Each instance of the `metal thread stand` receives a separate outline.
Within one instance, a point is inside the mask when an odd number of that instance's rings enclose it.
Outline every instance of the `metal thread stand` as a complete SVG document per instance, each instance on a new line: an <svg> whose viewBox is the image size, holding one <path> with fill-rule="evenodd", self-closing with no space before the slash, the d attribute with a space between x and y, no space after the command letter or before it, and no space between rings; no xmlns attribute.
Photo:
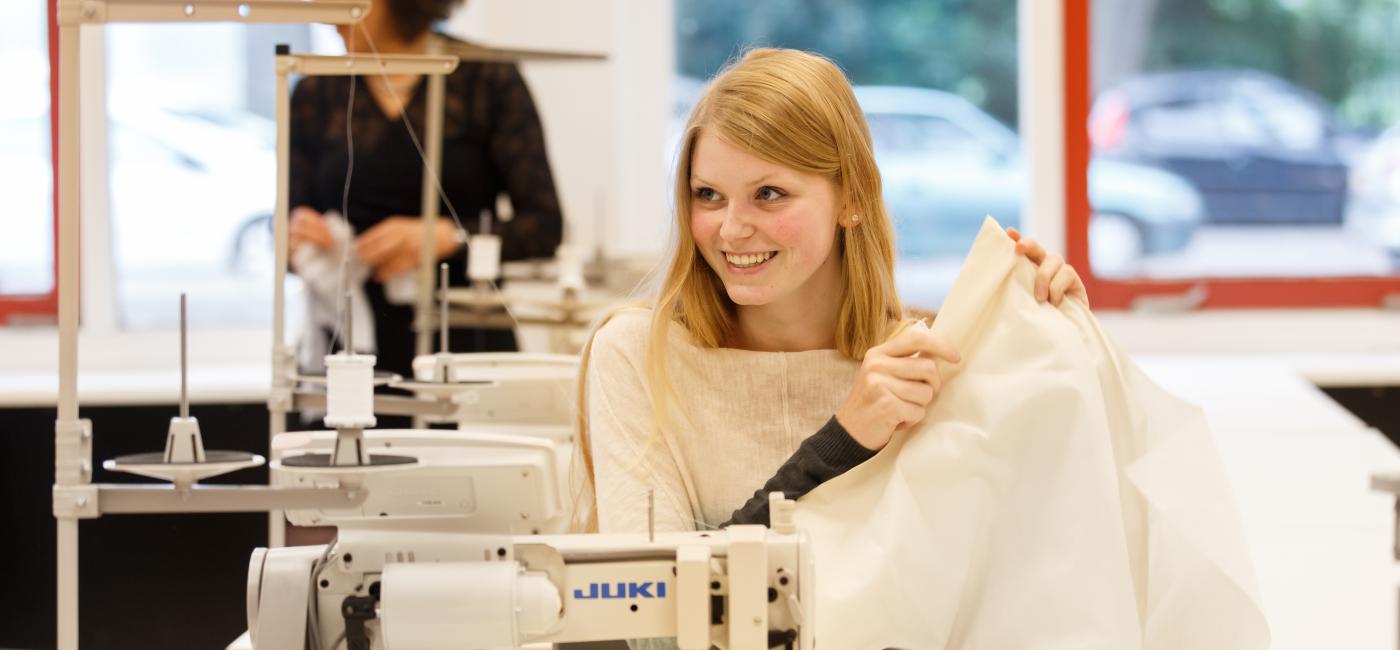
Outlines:
<svg viewBox="0 0 1400 650"><path fill-rule="evenodd" d="M182 3L158 0L57 0L56 19L59 34L58 161L58 253L59 391L55 429L55 480L53 490L53 507L57 525L57 647L61 650L77 650L79 637L78 520L100 516L100 494L111 512L116 489L92 484L92 422L80 418L77 388L79 304L79 227L81 216L79 175L81 147L79 123L81 26L125 22L192 22L225 21L252 23L354 23L369 13L370 0L191 0ZM153 502L173 507L172 501L159 496ZM271 495L256 495L265 504Z"/></svg>
<svg viewBox="0 0 1400 650"><path fill-rule="evenodd" d="M275 250L273 335L272 340L272 385L268 403L269 417L269 456L277 460L271 440L286 430L286 417L295 407L296 352L293 346L286 343L286 305L285 284L288 265L288 235L290 204L290 75L319 76L352 76L386 74L423 74L428 79L425 171L421 204L424 232L424 261L419 270L419 287L415 322L421 322L431 306L432 253L438 210L436 179L440 169L442 116L445 76L456 70L458 57L430 55L353 55L339 56L295 55L279 45L276 58L275 115L276 119L277 195L273 223ZM283 511L269 512L269 547L284 546L286 521Z"/></svg>
<svg viewBox="0 0 1400 650"><path fill-rule="evenodd" d="M55 479L53 487L53 510L56 521L57 589L57 649L77 650L79 636L78 521L107 514L174 512L270 512L270 546L281 545L285 521L281 508L342 509L365 502L364 490L254 486L189 486L183 489L166 484L92 484L92 422L80 418L77 388L79 308L80 141L80 27L119 23L356 23L369 13L372 0L56 0L59 45L58 144L58 258L59 390L55 428ZM294 405L295 354L285 343L285 293L289 200L289 75L427 74L428 78L428 109L423 196L424 243L416 315L419 351L424 354L431 339L430 319L433 239L438 214L437 183L441 151L443 76L454 69L460 57L391 55L330 57L298 56L278 51L276 97L278 175L274 235L276 241L271 395L269 399L270 438L285 430L285 417ZM466 46L463 50L469 59L486 61L553 60L601 60L605 56Z"/></svg>

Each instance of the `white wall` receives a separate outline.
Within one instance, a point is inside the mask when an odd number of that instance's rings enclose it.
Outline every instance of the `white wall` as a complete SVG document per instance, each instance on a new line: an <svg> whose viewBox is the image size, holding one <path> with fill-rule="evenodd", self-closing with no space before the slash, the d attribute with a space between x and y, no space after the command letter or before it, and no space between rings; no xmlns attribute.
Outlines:
<svg viewBox="0 0 1400 650"><path fill-rule="evenodd" d="M674 29L669 0L472 0L447 24L447 32L486 45L607 54L605 62L530 62L521 66L544 123L550 158L566 221L566 237L591 252L600 244L609 256L659 252L670 230L664 161L670 87L674 66Z"/></svg>

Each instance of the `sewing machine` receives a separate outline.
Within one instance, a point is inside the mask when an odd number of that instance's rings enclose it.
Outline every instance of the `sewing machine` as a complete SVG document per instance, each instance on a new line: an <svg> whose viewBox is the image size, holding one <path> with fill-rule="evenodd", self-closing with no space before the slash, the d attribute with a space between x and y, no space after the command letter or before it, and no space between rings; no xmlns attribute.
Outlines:
<svg viewBox="0 0 1400 650"><path fill-rule="evenodd" d="M369 650L381 648L453 648L514 649L533 644L675 636L681 649L811 648L811 554L792 522L792 502L772 494L773 527L743 526L712 532L586 535L538 534L567 531L573 508L568 480L572 450L577 358L564 356L505 354L440 354L420 356L414 363L415 379L392 384L415 393L420 418L456 425L456 429L373 430L377 412L389 403L375 393L374 356L342 353L326 356L325 423L336 430L279 434L273 439L272 486L279 489L331 489L359 493L352 507L288 509L286 519L300 526L336 526L337 540L327 545L256 550L251 558L247 595L249 632L253 647Z"/></svg>
<svg viewBox="0 0 1400 650"><path fill-rule="evenodd" d="M682 650L812 648L812 556L804 538L792 525L792 502L772 494L773 527L741 526L710 532L644 534L512 535L557 526L568 508L557 499L559 478L551 443L538 437L436 430L365 431L357 448L367 463L341 466L324 457L341 439L340 432L285 433L276 441L283 460L272 462L273 485L366 490L366 500L352 508L289 510L288 519L300 525L336 525L338 538L330 545L255 550L248 580L248 619L253 647L334 649L409 648L419 650L450 648L512 649L565 642L675 636Z"/></svg>

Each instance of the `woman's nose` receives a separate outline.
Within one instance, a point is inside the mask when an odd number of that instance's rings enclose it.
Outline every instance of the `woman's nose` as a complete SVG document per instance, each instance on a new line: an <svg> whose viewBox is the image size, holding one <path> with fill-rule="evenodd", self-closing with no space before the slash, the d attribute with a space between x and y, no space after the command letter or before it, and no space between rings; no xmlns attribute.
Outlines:
<svg viewBox="0 0 1400 650"><path fill-rule="evenodd" d="M731 203L726 209L719 233L721 238L728 240L734 240L746 238L753 234L754 228L744 207Z"/></svg>

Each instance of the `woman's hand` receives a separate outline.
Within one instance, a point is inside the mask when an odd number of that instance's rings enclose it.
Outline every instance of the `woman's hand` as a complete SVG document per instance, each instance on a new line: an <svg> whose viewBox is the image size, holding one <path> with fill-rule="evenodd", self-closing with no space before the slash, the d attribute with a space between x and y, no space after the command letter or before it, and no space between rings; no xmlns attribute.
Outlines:
<svg viewBox="0 0 1400 650"><path fill-rule="evenodd" d="M867 449L878 451L887 444L896 430L916 424L923 419L941 384L935 358L954 363L960 362L960 355L942 339L922 327L912 327L886 342L867 351L850 393L836 414L836 419L857 442Z"/></svg>
<svg viewBox="0 0 1400 650"><path fill-rule="evenodd" d="M1057 307L1066 296L1079 300L1085 307L1089 306L1086 288L1077 272L1071 265L1067 264L1062 256L1055 254L1048 254L1039 243L1031 239L1025 238L1016 228L1008 228L1006 232L1016 244L1016 252L1025 256L1038 266L1035 284L1035 296L1038 302L1048 301Z"/></svg>
<svg viewBox="0 0 1400 650"><path fill-rule="evenodd" d="M358 254L363 261L375 269L375 280L382 282L392 277L411 270L419 264L420 252L423 242L423 223L418 217L393 216L385 219L357 237L355 243ZM458 248L454 225L449 220L438 220L435 225L437 230L434 237L435 259L439 260L449 256Z"/></svg>
<svg viewBox="0 0 1400 650"><path fill-rule="evenodd" d="M335 248L335 243L324 218L321 213L312 208L305 206L299 206L292 211L289 222L288 241L288 248L289 254L294 254L296 250L304 244L312 244L324 250L331 250Z"/></svg>

